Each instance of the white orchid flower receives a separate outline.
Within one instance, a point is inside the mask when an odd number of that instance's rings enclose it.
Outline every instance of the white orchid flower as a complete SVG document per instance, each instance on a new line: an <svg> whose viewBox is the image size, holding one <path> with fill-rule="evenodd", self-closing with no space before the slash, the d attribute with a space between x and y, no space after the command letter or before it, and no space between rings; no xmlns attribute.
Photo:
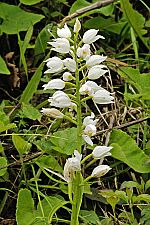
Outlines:
<svg viewBox="0 0 150 225"><path fill-rule="evenodd" d="M64 72L63 75L63 80L67 82L72 80L73 78L72 74L69 72Z"/></svg>
<svg viewBox="0 0 150 225"><path fill-rule="evenodd" d="M93 95L93 101L98 104L106 104L115 103L113 102L114 98L115 97L111 96L111 93L104 89L96 91Z"/></svg>
<svg viewBox="0 0 150 225"><path fill-rule="evenodd" d="M51 89L63 89L65 86L65 82L62 80L58 78L59 79L54 79L50 81L46 84L45 84L41 87L44 87L44 90Z"/></svg>
<svg viewBox="0 0 150 225"><path fill-rule="evenodd" d="M101 38L102 39L106 39L101 35L97 35L97 34L99 30L93 29L89 29L91 30L86 31L83 36L83 42L86 44L90 44Z"/></svg>
<svg viewBox="0 0 150 225"><path fill-rule="evenodd" d="M80 171L81 169L81 162L82 156L76 149L74 152L74 156L76 157L68 158L66 161L64 168L64 177L67 182L72 182L74 173L76 171Z"/></svg>
<svg viewBox="0 0 150 225"><path fill-rule="evenodd" d="M64 67L63 62L59 57L54 57L50 58L45 61L48 68L49 69L44 72L45 74L50 73L56 73L62 71Z"/></svg>
<svg viewBox="0 0 150 225"><path fill-rule="evenodd" d="M86 83L82 85L79 91L81 95L87 95L92 96L96 91L104 89L102 88L101 87L97 85L98 84L93 81L86 81L88 82L84 82Z"/></svg>
<svg viewBox="0 0 150 225"><path fill-rule="evenodd" d="M61 38L70 38L71 36L71 32L66 23L62 29L58 28L57 29L57 35Z"/></svg>
<svg viewBox="0 0 150 225"><path fill-rule="evenodd" d="M92 124L88 124L85 128L83 132L83 135L82 136L86 143L87 143L92 146L93 146L93 141L92 143L91 137L96 134L96 126Z"/></svg>
<svg viewBox="0 0 150 225"><path fill-rule="evenodd" d="M54 108L42 108L41 113L42 113L47 116L54 118L63 118L64 114L62 113L58 110Z"/></svg>
<svg viewBox="0 0 150 225"><path fill-rule="evenodd" d="M78 33L79 32L81 28L81 24L78 18L76 18L76 21L74 25L74 30L73 28L74 33Z"/></svg>
<svg viewBox="0 0 150 225"><path fill-rule="evenodd" d="M71 100L67 94L62 91L57 91L53 94L54 95L47 100L49 101L51 106L53 106L61 108L65 108L71 106L73 103L72 104Z"/></svg>
<svg viewBox="0 0 150 225"><path fill-rule="evenodd" d="M94 66L89 69L88 76L89 79L94 80L99 78L104 75L104 74L108 72L108 70L106 66L104 65L96 65Z"/></svg>
<svg viewBox="0 0 150 225"><path fill-rule="evenodd" d="M92 67L96 65L97 65L106 60L107 56L95 55L93 55L89 57L86 62L87 67Z"/></svg>
<svg viewBox="0 0 150 225"><path fill-rule="evenodd" d="M74 72L76 71L76 63L74 59L70 58L67 58L63 60L63 62L66 67L69 71Z"/></svg>
<svg viewBox="0 0 150 225"><path fill-rule="evenodd" d="M89 116L85 117L83 121L83 125L86 126L90 124L94 125L95 127L98 121L98 119L95 119L94 121L95 116L93 112L91 112L91 116Z"/></svg>
<svg viewBox="0 0 150 225"><path fill-rule="evenodd" d="M52 48L52 50L53 50L60 53L69 53L70 51L70 45L69 41L65 38L58 38L53 40L55 41L53 42L47 42L55 48Z"/></svg>
<svg viewBox="0 0 150 225"><path fill-rule="evenodd" d="M91 54L90 45L88 44L84 44L82 48L79 47L77 50L77 56L80 58L86 59L85 60L89 58Z"/></svg>
<svg viewBox="0 0 150 225"><path fill-rule="evenodd" d="M87 95L91 96L93 93L92 88L85 83L86 84L84 84L80 87L79 91L81 95Z"/></svg>
<svg viewBox="0 0 150 225"><path fill-rule="evenodd" d="M93 142L89 136L87 135L82 135L82 137L86 143L92 146L93 146Z"/></svg>
<svg viewBox="0 0 150 225"><path fill-rule="evenodd" d="M94 169L92 172L91 176L93 177L97 177L98 178L105 175L105 174L111 170L111 168L107 165L100 165L95 168Z"/></svg>
<svg viewBox="0 0 150 225"><path fill-rule="evenodd" d="M100 146L96 146L93 151L92 154L94 159L101 159L107 156L111 156L110 150L114 147Z"/></svg>

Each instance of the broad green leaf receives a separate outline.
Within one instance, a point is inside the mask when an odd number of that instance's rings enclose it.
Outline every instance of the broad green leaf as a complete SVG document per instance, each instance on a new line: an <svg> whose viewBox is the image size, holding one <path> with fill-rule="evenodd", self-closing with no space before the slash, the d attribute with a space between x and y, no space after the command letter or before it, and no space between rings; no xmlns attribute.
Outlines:
<svg viewBox="0 0 150 225"><path fill-rule="evenodd" d="M141 186L138 182L132 181L126 181L121 184L121 189L126 188L130 188L137 187L135 188L140 189L140 185Z"/></svg>
<svg viewBox="0 0 150 225"><path fill-rule="evenodd" d="M35 161L39 163L37 164L40 165L43 167L52 169L53 171L57 171L61 173L63 172L63 170L61 166L60 166L58 162L53 156L49 155L49 156L44 155L37 160Z"/></svg>
<svg viewBox="0 0 150 225"><path fill-rule="evenodd" d="M102 7L99 9L99 13L101 13L106 16L108 16L112 15L112 14L114 10L114 4L109 4L109 5Z"/></svg>
<svg viewBox="0 0 150 225"><path fill-rule="evenodd" d="M47 224L51 224L53 216L59 208L60 208L64 205L68 203L68 202L64 200L61 196L56 197L54 196L47 196L46 198L41 201L42 206L44 213L45 218L47 218L47 222L50 222ZM36 213L37 217L41 217L42 216L41 207L40 209L40 205L39 203L37 209ZM40 225L43 223L39 224Z"/></svg>
<svg viewBox="0 0 150 225"><path fill-rule="evenodd" d="M84 24L84 27L89 29L91 28L100 29L101 32L101 30L105 30L118 34L120 34L122 30L127 23L126 21L120 21L116 22L115 19L111 18L108 18L106 19L100 16L87 20Z"/></svg>
<svg viewBox="0 0 150 225"><path fill-rule="evenodd" d="M120 67L118 70L118 72L121 76L125 78L127 82L131 84L136 88L138 93L133 95L134 96L129 96L132 98L139 99L137 98L142 97L143 100L150 100L150 73L148 73L140 74L139 70L138 69L134 69L130 67Z"/></svg>
<svg viewBox="0 0 150 225"><path fill-rule="evenodd" d="M98 224L99 218L95 212L93 211L84 210L80 210L80 214L82 217L82 218L84 221L85 222L88 224Z"/></svg>
<svg viewBox="0 0 150 225"><path fill-rule="evenodd" d="M140 222L142 225L144 224L145 225L149 225L150 223L150 206L148 203L148 205L144 207L145 208L141 211L141 215Z"/></svg>
<svg viewBox="0 0 150 225"><path fill-rule="evenodd" d="M134 170L140 173L149 173L150 171L150 164L147 163L149 159L149 158L137 145L134 139L133 139L126 133L120 130L113 130L110 137L110 141L109 144L114 147L113 148L111 151L112 156L117 159L125 163Z"/></svg>
<svg viewBox="0 0 150 225"><path fill-rule="evenodd" d="M37 147L38 149L45 153L45 152L49 154L51 154L51 153L53 149L53 145L50 140L44 139L46 138L41 138L40 140L34 141L34 143Z"/></svg>
<svg viewBox="0 0 150 225"><path fill-rule="evenodd" d="M29 104L22 103L22 108L21 106L22 111L21 112L25 118L28 118L32 120L39 120L40 121L42 116L40 112L36 108Z"/></svg>
<svg viewBox="0 0 150 225"><path fill-rule="evenodd" d="M69 128L65 129L61 131L54 132L52 138L51 136L50 140L54 145L53 149L64 154L70 155L73 154L74 150L77 149L77 129L75 128Z"/></svg>
<svg viewBox="0 0 150 225"><path fill-rule="evenodd" d="M3 132L16 127L16 124L14 123L10 123L6 125L2 124L4 123L0 121L0 132Z"/></svg>
<svg viewBox="0 0 150 225"><path fill-rule="evenodd" d="M10 123L9 118L4 112L4 111L0 109L0 132L4 132L5 131L16 127L16 124L14 123Z"/></svg>
<svg viewBox="0 0 150 225"><path fill-rule="evenodd" d="M0 74L3 74L10 75L10 72L7 67L5 62L1 56L0 57Z"/></svg>
<svg viewBox="0 0 150 225"><path fill-rule="evenodd" d="M42 75L43 65L44 67L44 62L42 62L39 67L38 67L36 71L29 82L27 86L23 92L23 94L21 96L20 103L24 102L24 103L28 104L32 98L37 89L39 83Z"/></svg>
<svg viewBox="0 0 150 225"><path fill-rule="evenodd" d="M29 190L25 189L21 189L18 194L17 205L16 215L17 225L29 225L34 224L35 216L34 202L32 198L31 193Z"/></svg>
<svg viewBox="0 0 150 225"><path fill-rule="evenodd" d="M0 3L0 16L3 20L1 24L0 25L0 29L2 33L11 34L16 34L20 32L20 31L24 31L28 30L31 25L33 26L35 24L45 17L44 16L39 14L31 13L25 11L21 9L17 6L11 5L4 3Z"/></svg>
<svg viewBox="0 0 150 225"><path fill-rule="evenodd" d="M77 10L90 5L90 3L88 1L84 0L76 0L72 5L70 9L70 13L69 11L70 14L75 12Z"/></svg>
<svg viewBox="0 0 150 225"><path fill-rule="evenodd" d="M143 35L143 30L144 32L143 28L145 24L145 19L142 15L132 8L132 6L130 2L128 1L130 0L121 0L121 4L124 14L125 15L127 20L130 25L134 30L135 32L139 37L145 46L149 49L149 47L147 43L148 38L144 38Z"/></svg>
<svg viewBox="0 0 150 225"><path fill-rule="evenodd" d="M28 142L26 141L21 137L15 134L12 134L12 140L15 147L19 153L20 155L27 154L29 151L32 145Z"/></svg>
<svg viewBox="0 0 150 225"><path fill-rule="evenodd" d="M20 3L27 5L33 5L38 3L45 0L20 0Z"/></svg>
<svg viewBox="0 0 150 225"><path fill-rule="evenodd" d="M0 157L0 176L3 176L6 172L7 171L7 161L5 157ZM3 167L6 167L6 168L3 168ZM2 168L2 169L1 169Z"/></svg>

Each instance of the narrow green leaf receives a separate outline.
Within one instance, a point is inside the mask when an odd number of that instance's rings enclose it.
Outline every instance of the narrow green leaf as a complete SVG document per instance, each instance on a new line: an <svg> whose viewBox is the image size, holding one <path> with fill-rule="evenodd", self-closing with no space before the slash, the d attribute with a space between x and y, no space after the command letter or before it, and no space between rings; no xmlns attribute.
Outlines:
<svg viewBox="0 0 150 225"><path fill-rule="evenodd" d="M44 67L44 62L42 62L39 67L38 67L36 71L29 82L22 95L21 96L20 103L24 102L24 103L28 104L32 98L37 89L39 83L42 75L43 65Z"/></svg>
<svg viewBox="0 0 150 225"><path fill-rule="evenodd" d="M34 211L35 212L34 206L34 202L32 198L31 193L29 190L25 189L21 189L18 194L17 204L17 208L16 215L17 225L28 225L35 224L33 223L35 219Z"/></svg>
<svg viewBox="0 0 150 225"><path fill-rule="evenodd" d="M28 142L26 141L21 137L15 134L12 134L12 140L15 147L21 156L22 155L28 153L32 145Z"/></svg>
<svg viewBox="0 0 150 225"><path fill-rule="evenodd" d="M10 75L10 71L9 71L5 62L1 56L0 57L0 74L3 74Z"/></svg>
<svg viewBox="0 0 150 225"><path fill-rule="evenodd" d="M6 168L2 168L3 167L7 166L7 162L6 158L4 157L0 157L0 168L1 168L3 169L0 169L0 176L2 176L6 173L7 169L7 167Z"/></svg>
<svg viewBox="0 0 150 225"><path fill-rule="evenodd" d="M143 37L143 28L145 24L145 18L139 13L133 9L131 3L130 4L129 0L121 0L121 5L124 13L126 17L128 22L132 28L133 28L135 32L139 37L145 46L149 49L149 47L147 43L148 37L147 39Z"/></svg>
<svg viewBox="0 0 150 225"><path fill-rule="evenodd" d="M120 130L113 130L110 137L110 142L109 144L114 147L113 148L111 151L113 157L125 163L134 170L140 173L149 173L150 171L150 164L147 163L149 159L149 157L139 148L134 140L126 133Z"/></svg>

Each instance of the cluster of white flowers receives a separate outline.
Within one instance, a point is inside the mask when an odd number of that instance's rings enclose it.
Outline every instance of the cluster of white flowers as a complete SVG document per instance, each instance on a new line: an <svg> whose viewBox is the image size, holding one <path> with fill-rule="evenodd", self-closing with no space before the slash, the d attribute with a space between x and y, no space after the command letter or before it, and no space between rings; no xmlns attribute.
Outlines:
<svg viewBox="0 0 150 225"><path fill-rule="evenodd" d="M72 37L73 35L71 31L65 23L63 29L57 28L57 32L58 38L56 38L52 41L48 42L52 47L51 49L56 52L62 54L67 54L67 57L64 59L55 56L46 60L46 65L48 69L45 72L45 74L57 74L62 73L62 79L58 78L51 80L46 84L43 85L44 90L51 89L56 90L52 96L48 100L50 103L51 108L44 108L40 111L44 114L54 118L63 118L64 114L55 108L70 108L74 106L77 106L71 97L66 93L62 90L65 88L66 83L70 82L74 83L75 79L75 74L78 69L82 68L83 79L80 81L80 85L79 92L83 100L87 97L91 98L95 104L106 104L113 103L114 98L109 91L106 90L93 81L97 79L106 74L108 70L107 66L100 64L106 60L107 56L99 55L93 55L91 51L91 46L89 45L100 39L105 39L102 35L98 35L98 30L94 29L91 29L85 32L81 40L77 45L75 51L75 47L73 44L74 41ZM86 143L93 146L93 142L90 138L96 134L96 125L98 121L95 117L93 111L90 116L85 117L83 120L83 129L82 136ZM74 153L75 157L69 158L66 162L64 169L64 176L67 182L71 180L75 171L81 170L81 159L82 157L76 149ZM94 159L100 159L110 155L111 147L101 146L94 147L93 154ZM94 169L91 176L96 177L101 176L108 172L111 168L106 165L100 165ZM73 28L74 36L78 37L78 32L80 31L81 27L80 21L77 18Z"/></svg>

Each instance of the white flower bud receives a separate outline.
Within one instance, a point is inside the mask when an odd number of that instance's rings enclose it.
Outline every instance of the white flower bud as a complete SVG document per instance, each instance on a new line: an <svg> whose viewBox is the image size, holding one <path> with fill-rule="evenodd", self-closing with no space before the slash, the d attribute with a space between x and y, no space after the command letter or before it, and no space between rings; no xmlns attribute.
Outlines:
<svg viewBox="0 0 150 225"><path fill-rule="evenodd" d="M94 80L99 78L104 75L104 74L108 72L108 70L106 66L102 65L96 65L94 66L89 69L88 76L89 79Z"/></svg>
<svg viewBox="0 0 150 225"><path fill-rule="evenodd" d="M42 108L41 112L45 115L53 118L63 118L64 114L62 113L58 110L54 108Z"/></svg>
<svg viewBox="0 0 150 225"><path fill-rule="evenodd" d="M71 81L73 78L72 74L69 72L64 72L63 75L63 80L67 82L67 81Z"/></svg>
<svg viewBox="0 0 150 225"><path fill-rule="evenodd" d="M46 84L45 84L41 87L44 87L44 90L51 89L63 89L65 86L65 82L62 80L58 78L59 79L54 79L50 81Z"/></svg>
<svg viewBox="0 0 150 225"><path fill-rule="evenodd" d="M107 56L93 55L91 56L90 57L86 62L87 67L92 67L99 64L105 60L106 60Z"/></svg>
<svg viewBox="0 0 150 225"><path fill-rule="evenodd" d="M74 25L74 33L75 33L79 32L81 28L81 24L78 18L76 18L76 21Z"/></svg>
<svg viewBox="0 0 150 225"><path fill-rule="evenodd" d="M57 35L61 38L70 38L71 36L71 32L66 23L64 26L65 27L61 29L57 28Z"/></svg>
<svg viewBox="0 0 150 225"><path fill-rule="evenodd" d="M52 48L52 50L53 50L60 53L69 53L70 49L70 45L69 41L65 38L58 38L53 40L55 41L53 42L47 42L55 48Z"/></svg>
<svg viewBox="0 0 150 225"><path fill-rule="evenodd" d="M95 159L99 159L103 158L107 156L110 156L111 155L110 150L114 147L100 146L96 146L93 151L92 154Z"/></svg>
<svg viewBox="0 0 150 225"><path fill-rule="evenodd" d="M96 178L103 176L112 169L107 165L100 165L95 168L94 169L91 175L93 177L98 177Z"/></svg>
<svg viewBox="0 0 150 225"><path fill-rule="evenodd" d="M76 63L74 59L70 58L67 58L63 60L64 64L69 71L74 72L76 71Z"/></svg>
<svg viewBox="0 0 150 225"><path fill-rule="evenodd" d="M54 57L50 58L45 61L48 68L48 70L44 72L45 74L50 73L56 73L62 71L64 67L63 63L61 59L57 57Z"/></svg>
<svg viewBox="0 0 150 225"><path fill-rule="evenodd" d="M103 90L99 90L94 93L93 97L93 101L98 104L106 104L115 103L113 102L114 98L114 97L111 96L111 93L104 89Z"/></svg>
<svg viewBox="0 0 150 225"><path fill-rule="evenodd" d="M90 44L94 42L100 38L102 39L106 39L102 36L101 35L97 35L97 34L99 30L93 29L89 29L91 30L86 31L83 36L83 42L86 44Z"/></svg>

